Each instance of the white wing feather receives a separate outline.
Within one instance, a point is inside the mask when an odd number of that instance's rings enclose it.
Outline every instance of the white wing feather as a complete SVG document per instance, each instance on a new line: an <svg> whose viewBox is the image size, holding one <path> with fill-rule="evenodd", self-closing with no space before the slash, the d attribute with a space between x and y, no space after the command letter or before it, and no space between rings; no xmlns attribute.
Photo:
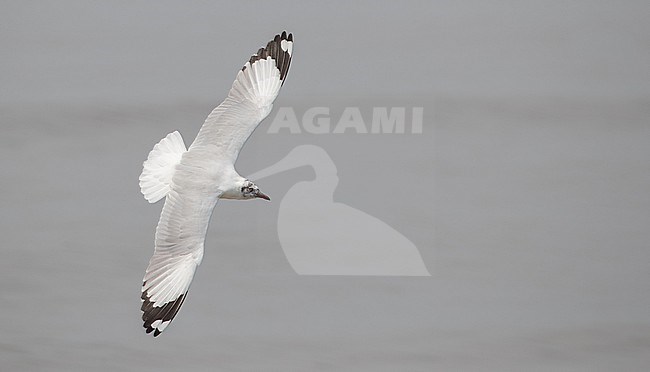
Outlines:
<svg viewBox="0 0 650 372"><path fill-rule="evenodd" d="M274 66L275 75L265 69L247 68L239 73L225 101L212 111L204 123L190 149L211 147L214 154L220 160L228 163L234 164L243 145L258 125L272 111L272 104L279 91L280 81L274 61L269 58L268 62L260 61L254 65ZM261 76L253 84L251 80L253 74L259 70ZM270 95L260 95L268 91ZM277 89L272 88L277 85Z"/></svg>
<svg viewBox="0 0 650 372"><path fill-rule="evenodd" d="M171 189L167 196L155 234L155 250L145 274L142 290L142 305L144 325L148 332L154 331L156 336L164 329L178 312L191 283L195 272L203 257L205 236L213 209L216 204L221 191L210 172L206 172L206 160L188 152L183 157L177 167L172 180Z"/></svg>
<svg viewBox="0 0 650 372"><path fill-rule="evenodd" d="M286 77L291 60L293 38L291 34L283 33L270 42L265 49L261 49L245 65L238 74L225 101L213 110L205 121L189 150L203 148L214 154L216 160L234 164L243 145L258 125L272 110L273 104Z"/></svg>

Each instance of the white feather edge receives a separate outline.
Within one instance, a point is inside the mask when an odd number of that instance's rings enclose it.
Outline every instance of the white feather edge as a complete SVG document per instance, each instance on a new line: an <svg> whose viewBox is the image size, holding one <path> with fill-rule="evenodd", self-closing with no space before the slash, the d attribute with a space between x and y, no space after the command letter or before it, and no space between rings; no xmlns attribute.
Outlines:
<svg viewBox="0 0 650 372"><path fill-rule="evenodd" d="M266 107L273 103L278 94L281 87L280 72L276 66L276 62L270 56L265 59L256 60L251 66L250 62L245 63L245 68L239 72L230 92L230 96L236 100L247 99L255 104L259 107Z"/></svg>
<svg viewBox="0 0 650 372"><path fill-rule="evenodd" d="M145 198L150 203L154 203L165 197L169 193L171 181L175 170L175 166L179 163L183 155L187 150L182 137L178 131L174 131L158 142L150 152L147 159L143 164L143 170L139 178L139 183L141 191Z"/></svg>

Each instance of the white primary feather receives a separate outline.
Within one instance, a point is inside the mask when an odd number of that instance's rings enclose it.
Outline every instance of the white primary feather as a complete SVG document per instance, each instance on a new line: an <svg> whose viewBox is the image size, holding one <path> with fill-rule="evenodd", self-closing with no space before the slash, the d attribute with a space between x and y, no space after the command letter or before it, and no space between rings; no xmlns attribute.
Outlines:
<svg viewBox="0 0 650 372"><path fill-rule="evenodd" d="M293 37L283 32L252 57L238 73L226 100L210 113L191 146L187 150L178 132L171 133L157 144L149 155L140 178L141 189L148 201L154 202L167 195L155 235L155 250L145 274L142 290L142 316L147 333L153 332L156 337L167 327L178 311L184 300L197 268L203 257L205 236L213 209L223 192L233 187L234 182L242 178L234 169L234 164L241 148L257 126L269 113L287 74L291 59Z"/></svg>

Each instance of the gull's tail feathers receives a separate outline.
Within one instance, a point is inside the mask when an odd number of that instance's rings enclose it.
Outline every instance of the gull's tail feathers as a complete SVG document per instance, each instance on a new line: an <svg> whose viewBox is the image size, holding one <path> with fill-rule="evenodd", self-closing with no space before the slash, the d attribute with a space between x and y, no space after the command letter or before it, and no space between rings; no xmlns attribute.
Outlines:
<svg viewBox="0 0 650 372"><path fill-rule="evenodd" d="M149 154L147 159L143 165L143 170L139 178L139 183L142 193L147 201L154 203L165 197L169 192L172 179L177 164L180 163L182 156L187 150L182 137L178 131L174 131L157 143Z"/></svg>

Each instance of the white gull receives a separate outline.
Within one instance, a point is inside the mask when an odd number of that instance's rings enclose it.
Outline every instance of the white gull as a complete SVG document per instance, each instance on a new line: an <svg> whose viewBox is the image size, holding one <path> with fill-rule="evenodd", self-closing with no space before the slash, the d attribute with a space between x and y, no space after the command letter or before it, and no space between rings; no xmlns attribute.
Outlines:
<svg viewBox="0 0 650 372"><path fill-rule="evenodd" d="M155 250L147 268L142 287L142 317L146 332L158 336L175 317L185 299L196 270L202 260L205 236L213 209L219 199L247 200L257 198L269 199L255 184L238 174L234 166L241 148L260 122L271 112L273 103L287 75L292 56L293 36L283 32L252 56L238 74L226 99L210 113L190 147L186 149L183 139L177 131L169 134L154 146L143 166L143 171L139 179L142 193L151 204L166 197L155 235Z"/></svg>

